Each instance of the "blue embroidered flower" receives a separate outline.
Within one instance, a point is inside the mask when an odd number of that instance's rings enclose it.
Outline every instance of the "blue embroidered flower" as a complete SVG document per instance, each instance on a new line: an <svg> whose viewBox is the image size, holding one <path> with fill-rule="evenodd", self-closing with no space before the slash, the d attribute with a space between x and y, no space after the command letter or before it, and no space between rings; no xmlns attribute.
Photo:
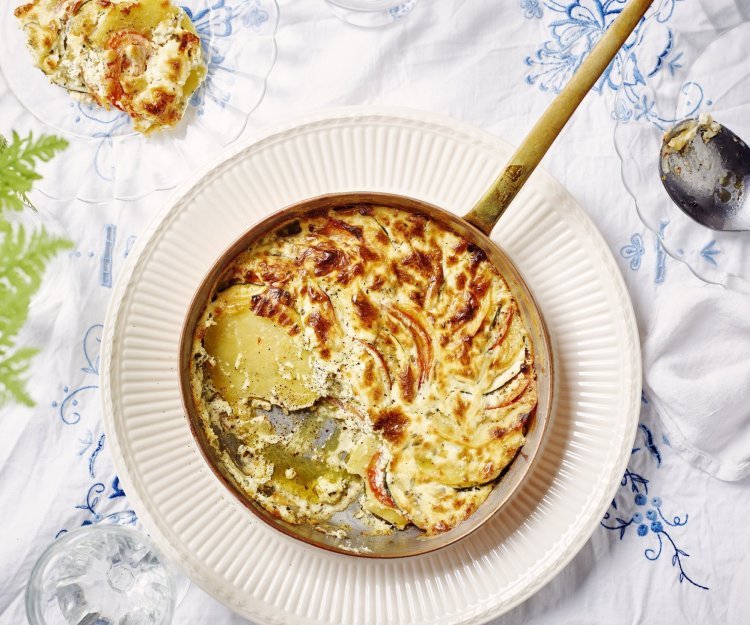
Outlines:
<svg viewBox="0 0 750 625"><path fill-rule="evenodd" d="M567 4L554 0L547 0L545 4L546 8L561 15L559 19L550 23L552 39L544 43L533 56L526 58L526 64L533 68L528 75L529 82L537 84L542 88L559 92L617 16L622 10L623 4L622 0L576 0ZM635 82L635 78L628 79L621 74L633 47L638 43L639 26L628 40L593 89L600 92L605 85L615 91L625 82Z"/></svg>
<svg viewBox="0 0 750 625"><path fill-rule="evenodd" d="M97 482L88 489L85 502L74 507L84 511L90 516L81 522L82 527L102 522L123 525L135 525L137 522L137 516L134 510L130 509L123 509L108 513L99 511L98 508L102 502L101 495L107 491L106 486L101 482ZM107 499L115 499L125 495L119 488L119 481L116 477L112 484L112 491L107 497ZM56 538L67 531L67 529L62 529L57 533Z"/></svg>
<svg viewBox="0 0 750 625"><path fill-rule="evenodd" d="M259 30L262 25L269 20L269 15L267 11L258 6L254 6L250 8L250 10L246 11L242 18L242 23L245 27L252 28L255 30Z"/></svg>
<svg viewBox="0 0 750 625"><path fill-rule="evenodd" d="M524 17L527 19L537 18L538 19L542 18L543 14L543 10L540 4L539 0L520 0L520 5L523 10L524 8Z"/></svg>
<svg viewBox="0 0 750 625"><path fill-rule="evenodd" d="M623 258L630 260L629 264L630 270L637 271L640 267L642 258L645 253L645 249L642 236L636 233L631 236L631 243L622 247L619 252Z"/></svg>
<svg viewBox="0 0 750 625"><path fill-rule="evenodd" d="M81 525L91 525L99 522L127 525L136 525L137 517L135 511L127 507L113 511L104 509L120 503L120 499L126 496L120 485L119 477L114 474L109 490L97 474L96 459L105 451L106 435L101 433L97 438L89 428L84 439L78 439L84 448L77 453L82 457L87 451L91 450L88 460L88 475L96 481L87 489L83 502L73 506L78 510L83 511L85 518L81 521ZM101 343L102 324L94 324L87 329L82 340L82 352L87 365L81 370L90 375L99 375L99 350ZM86 385L71 391L67 386L62 389L67 395L59 405L59 414L64 423L72 426L81 422L83 415L77 412L70 414L67 405L77 406L76 396L83 391L99 389L98 385ZM56 538L69 531L65 528L56 533ZM58 407L58 402L52 402L53 407Z"/></svg>
<svg viewBox="0 0 750 625"><path fill-rule="evenodd" d="M688 553L678 547L673 538L664 527L677 528L685 526L688 521L688 515L672 517L671 521L662 514L662 497L655 496L651 498L651 503L654 507L647 510L645 515L649 522L643 523L643 513L636 512L627 520L619 515L624 505L619 506L616 499L612 501L611 510L606 513L600 524L606 529L617 533L620 541L624 540L629 527L633 526L637 536L641 538L651 535L658 543L653 547L647 547L643 552L646 559L650 561L657 561L663 552L665 545L672 550L671 564L679 570L678 578L680 582L687 581L697 588L708 590L708 587L699 584L689 577L684 570L682 558L688 557ZM629 488L629 492L636 493L633 499L636 506L644 506L648 501L649 480L628 467L621 482L622 487ZM651 458L656 464L657 469L661 464L661 454L656 446L652 432L646 425L640 423L639 432L643 433L644 447L633 447L633 457L645 449L649 454L641 454L639 458Z"/></svg>
<svg viewBox="0 0 750 625"><path fill-rule="evenodd" d="M191 97L190 104L198 109L198 116L203 114L207 98L221 108L225 108L231 97L236 69L225 64L232 41L228 39L234 32L238 25L257 31L271 18L258 0L239 2L224 0L217 0L211 7L193 13L188 7L183 7L192 21L201 39L204 55L207 60L207 75L202 85Z"/></svg>
<svg viewBox="0 0 750 625"><path fill-rule="evenodd" d="M544 91L559 92L623 9L626 0L519 0L526 19L543 17L543 7L555 18L548 24L551 37L524 61L528 67L526 81ZM616 91L624 87L625 97L618 97L614 114L617 120L629 122L633 117L664 121L654 109L653 99L644 95L648 79L666 68L673 73L680 67L681 52L675 50L673 31L665 24L671 19L676 3L683 0L662 0L648 13L649 19L642 19L594 87L598 93L607 90Z"/></svg>

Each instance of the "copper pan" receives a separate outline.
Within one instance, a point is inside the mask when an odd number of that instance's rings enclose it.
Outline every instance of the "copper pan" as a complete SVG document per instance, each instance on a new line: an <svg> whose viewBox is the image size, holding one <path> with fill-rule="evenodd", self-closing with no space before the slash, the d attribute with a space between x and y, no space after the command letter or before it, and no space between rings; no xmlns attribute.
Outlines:
<svg viewBox="0 0 750 625"><path fill-rule="evenodd" d="M372 557L396 557L420 554L447 545L470 533L493 515L509 498L525 478L541 447L549 419L552 394L552 356L549 339L541 313L528 288L516 268L500 248L475 227L455 215L429 204L398 195L369 193L323 195L295 204L271 215L255 225L238 239L224 252L204 279L192 302L182 332L180 348L180 380L183 400L192 431L206 460L217 476L237 498L262 520L288 535L330 550ZM482 249L507 282L512 291L529 331L534 351L539 400L535 416L529 422L527 441L519 455L505 473L486 502L467 520L451 531L432 537L422 537L420 531L413 528L386 536L368 536L365 531L355 529L358 523L346 515L335 517L328 527L334 531L343 527L355 527L347 532L347 538L343 540L324 534L307 525L292 525L278 519L246 497L234 482L214 447L209 444L193 398L190 379L190 366L192 339L201 311L214 292L224 271L236 256L259 238L278 229L281 225L315 210L343 208L368 204L420 213L447 226Z"/></svg>
<svg viewBox="0 0 750 625"><path fill-rule="evenodd" d="M509 258L488 236L494 226L542 158L580 102L602 73L649 7L653 0L631 0L566 86L545 112L480 202L462 218L446 210L412 198L384 193L351 193L323 195L291 205L265 218L239 237L220 257L204 278L190 305L181 333L179 373L183 402L192 432L206 461L217 477L231 493L259 519L283 533L312 545L344 554L376 558L392 558L418 555L449 545L471 533L488 521L511 499L531 473L535 462L539 458L550 421L553 393L553 355L543 317L527 285ZM504 277L514 295L532 339L538 383L538 404L533 418L529 422L526 443L519 454L500 478L489 497L472 516L448 532L428 537L414 527L386 536L372 536L345 514L331 520L330 529L346 529L345 539L325 534L308 525L292 525L277 518L245 496L237 486L217 453L209 443L193 400L190 377L191 347L196 323L205 304L212 295L223 272L236 256L261 237L273 231L284 223L319 209L338 209L365 203L422 214L453 230L484 251L488 258Z"/></svg>

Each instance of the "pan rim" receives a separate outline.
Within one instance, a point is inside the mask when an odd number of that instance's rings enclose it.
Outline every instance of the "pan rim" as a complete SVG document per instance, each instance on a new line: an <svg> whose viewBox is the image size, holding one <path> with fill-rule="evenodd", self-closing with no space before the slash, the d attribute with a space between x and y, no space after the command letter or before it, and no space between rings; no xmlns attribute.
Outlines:
<svg viewBox="0 0 750 625"><path fill-rule="evenodd" d="M517 267L499 245L473 225L454 213L425 201L395 193L349 191L316 195L293 203L273 212L253 224L225 248L202 278L190 301L182 323L178 351L178 374L181 400L192 437L211 473L240 504L266 525L308 545L343 555L374 559L397 559L423 555L451 545L470 535L501 511L523 487L542 452L549 434L554 394L554 359L551 340L542 312L532 292ZM301 216L307 211L324 208L333 209L359 204L384 206L398 210L425 214L432 219L438 214L441 223L479 246L486 254L510 289L522 312L529 334L537 334L532 344L538 387L538 399L529 428L533 436L525 442L512 462L493 483L493 493L507 480L512 468L523 461L523 469L513 472L513 485L487 509L488 501L483 502L472 515L449 531L438 535L442 540L418 536L414 548L395 553L384 553L355 549L323 539L323 534L310 533L309 537L295 531L296 526L279 520L246 495L221 468L210 450L195 403L191 379L192 348L196 322L201 312L227 266L254 241L286 222ZM502 269L497 266L496 259L503 265Z"/></svg>

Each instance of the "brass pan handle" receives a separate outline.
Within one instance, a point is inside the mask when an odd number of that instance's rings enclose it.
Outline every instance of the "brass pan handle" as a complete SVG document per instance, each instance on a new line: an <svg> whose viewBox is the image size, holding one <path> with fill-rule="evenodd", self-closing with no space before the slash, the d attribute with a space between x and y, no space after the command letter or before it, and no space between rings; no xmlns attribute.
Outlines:
<svg viewBox="0 0 750 625"><path fill-rule="evenodd" d="M632 33L654 0L631 0L622 11L574 74L568 83L548 107L505 166L502 172L482 198L463 218L488 235L546 153L580 103L609 65L621 47Z"/></svg>

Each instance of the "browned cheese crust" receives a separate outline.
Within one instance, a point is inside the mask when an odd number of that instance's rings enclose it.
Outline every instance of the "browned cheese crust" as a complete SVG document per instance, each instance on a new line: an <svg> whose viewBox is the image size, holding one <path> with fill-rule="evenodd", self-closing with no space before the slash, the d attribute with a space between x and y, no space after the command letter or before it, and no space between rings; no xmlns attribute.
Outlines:
<svg viewBox="0 0 750 625"><path fill-rule="evenodd" d="M52 81L82 99L92 101L106 108L115 107L125 112L133 119L136 130L146 133L173 126L182 119L191 96L200 85L207 72L200 39L186 12L168 0L33 0L16 8L14 12L24 30L33 61Z"/></svg>
<svg viewBox="0 0 750 625"><path fill-rule="evenodd" d="M290 222L259 240L236 258L221 279L219 296L205 309L196 334L195 351L209 353L195 360L195 396L207 425L244 420L243 398L265 400L284 406L283 392L253 394L251 381L242 392L236 373L247 373L239 355L231 376L216 377L215 334L223 332L222 317L241 309L245 315L261 317L282 330L298 351L292 358L310 360L290 378L301 387L288 409L312 404L312 414L319 408L345 424L347 432L318 459L338 472L334 481L343 479L341 507L360 491L346 491L353 483L361 484L363 510L400 528L410 522L432 534L450 529L472 514L490 493L493 484L523 446L527 424L537 402L533 349L517 306L505 282L482 251L451 230L422 215L381 207L365 205L315 214ZM293 522L322 520L334 510L322 505L319 491L312 509L281 493L285 489L277 485L274 496L259 495L257 479L268 486L280 474L279 467L260 467L255 460L237 473L245 491L268 509ZM217 395L232 398L230 409L210 405ZM275 370L274 361L288 356L270 353L268 367ZM254 456L263 455L262 446L250 444ZM232 350L222 366L231 369ZM273 445L285 441L271 435ZM242 431L257 437L254 429Z"/></svg>

